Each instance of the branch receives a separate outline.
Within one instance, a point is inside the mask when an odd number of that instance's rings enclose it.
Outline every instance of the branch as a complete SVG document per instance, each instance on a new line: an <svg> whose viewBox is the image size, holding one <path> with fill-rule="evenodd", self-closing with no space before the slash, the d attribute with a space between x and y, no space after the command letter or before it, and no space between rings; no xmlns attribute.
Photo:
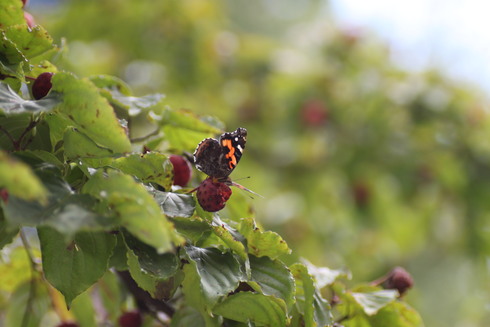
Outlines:
<svg viewBox="0 0 490 327"><path fill-rule="evenodd" d="M144 311L155 312L163 312L171 318L175 312L175 309L163 301L152 298L149 293L140 288L132 277L128 271L117 271L117 273L126 286L129 292L133 295L140 310Z"/></svg>
<svg viewBox="0 0 490 327"><path fill-rule="evenodd" d="M14 144L15 150L24 150L22 149L21 148L21 144L23 140L23 139L27 134L28 132L34 128L35 128L39 121L40 120L32 120L19 137L17 141ZM25 146L27 146L30 142L28 141ZM32 142L32 139L31 140Z"/></svg>

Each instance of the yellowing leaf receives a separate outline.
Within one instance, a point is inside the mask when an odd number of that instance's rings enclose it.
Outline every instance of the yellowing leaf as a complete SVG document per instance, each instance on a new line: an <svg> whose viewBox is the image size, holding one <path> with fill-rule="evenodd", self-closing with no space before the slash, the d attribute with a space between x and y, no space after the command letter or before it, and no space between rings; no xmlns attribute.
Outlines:
<svg viewBox="0 0 490 327"><path fill-rule="evenodd" d="M265 232L255 225L255 222L253 218L245 218L241 220L238 230L247 240L248 252L258 257L267 256L274 259L284 254L289 254L291 251L286 242L282 239L280 235L274 232L270 231Z"/></svg>
<svg viewBox="0 0 490 327"><path fill-rule="evenodd" d="M53 86L52 91L58 92L62 94L62 103L56 107L57 111L66 119L69 126L76 127L79 131L87 136L99 146L109 149L115 153L129 152L131 148L130 142L123 128L118 121L112 108L106 99L99 92L98 88L94 85L89 80L76 78L75 76L67 73L58 73L53 76L52 81Z"/></svg>
<svg viewBox="0 0 490 327"><path fill-rule="evenodd" d="M37 176L33 172L29 166L22 162L13 158L3 151L0 151L0 188L5 188L11 194L24 200L33 201L35 200L44 203L47 199L47 191Z"/></svg>

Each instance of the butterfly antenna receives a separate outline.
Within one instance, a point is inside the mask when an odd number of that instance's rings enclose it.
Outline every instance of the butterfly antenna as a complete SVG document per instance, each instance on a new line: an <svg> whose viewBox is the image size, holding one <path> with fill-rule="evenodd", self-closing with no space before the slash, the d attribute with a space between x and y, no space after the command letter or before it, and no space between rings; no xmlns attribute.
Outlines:
<svg viewBox="0 0 490 327"><path fill-rule="evenodd" d="M243 177L236 179L233 180L238 181L251 178L251 176L245 176L247 177Z"/></svg>
<svg viewBox="0 0 490 327"><path fill-rule="evenodd" d="M265 197L261 195L241 185L233 181L232 180L231 185L236 187L242 190L246 191L259 197L263 198ZM250 197L253 199L253 198L251 195Z"/></svg>

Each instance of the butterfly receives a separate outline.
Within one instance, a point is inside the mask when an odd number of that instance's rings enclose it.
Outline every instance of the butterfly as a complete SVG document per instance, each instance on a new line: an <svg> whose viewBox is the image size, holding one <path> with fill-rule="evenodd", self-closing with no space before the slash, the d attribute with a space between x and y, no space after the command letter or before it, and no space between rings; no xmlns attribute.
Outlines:
<svg viewBox="0 0 490 327"><path fill-rule="evenodd" d="M203 172L215 181L220 182L237 187L253 194L260 196L260 195L231 180L229 176L237 166L243 154L245 148L247 133L246 129L241 127L232 132L226 132L220 135L219 139L207 138L201 141L198 145L194 153L194 162L197 169Z"/></svg>

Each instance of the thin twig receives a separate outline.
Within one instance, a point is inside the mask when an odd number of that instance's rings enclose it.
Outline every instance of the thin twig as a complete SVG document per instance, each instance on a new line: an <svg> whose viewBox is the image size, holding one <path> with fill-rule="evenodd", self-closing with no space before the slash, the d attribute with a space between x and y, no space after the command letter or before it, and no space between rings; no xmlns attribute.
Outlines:
<svg viewBox="0 0 490 327"><path fill-rule="evenodd" d="M21 146L23 139L27 134L30 130L31 131L39 122L38 118L37 120L31 120L29 124L18 138L16 141L6 128L0 125L0 131L2 131L10 140L11 141L15 151L24 150L20 148L22 147ZM32 141L32 137L25 145L24 148Z"/></svg>
<svg viewBox="0 0 490 327"><path fill-rule="evenodd" d="M31 121L29 124L22 133L14 144L15 149L18 150L22 150L21 148L21 144L23 140L23 139L27 134L28 132L34 128L35 128L39 121L40 120L31 120ZM25 145L27 146L30 142L29 142Z"/></svg>
<svg viewBox="0 0 490 327"><path fill-rule="evenodd" d="M151 297L149 293L140 288L131 276L128 271L117 271L118 276L119 276L127 288L129 292L133 295L139 308L144 311L162 312L166 314L167 316L172 317L175 312L175 309L162 300L155 299Z"/></svg>
<svg viewBox="0 0 490 327"><path fill-rule="evenodd" d="M8 131L9 130L7 130L0 125L0 131L1 131L9 138L13 145L14 144L15 144L16 141L14 140L12 136Z"/></svg>

